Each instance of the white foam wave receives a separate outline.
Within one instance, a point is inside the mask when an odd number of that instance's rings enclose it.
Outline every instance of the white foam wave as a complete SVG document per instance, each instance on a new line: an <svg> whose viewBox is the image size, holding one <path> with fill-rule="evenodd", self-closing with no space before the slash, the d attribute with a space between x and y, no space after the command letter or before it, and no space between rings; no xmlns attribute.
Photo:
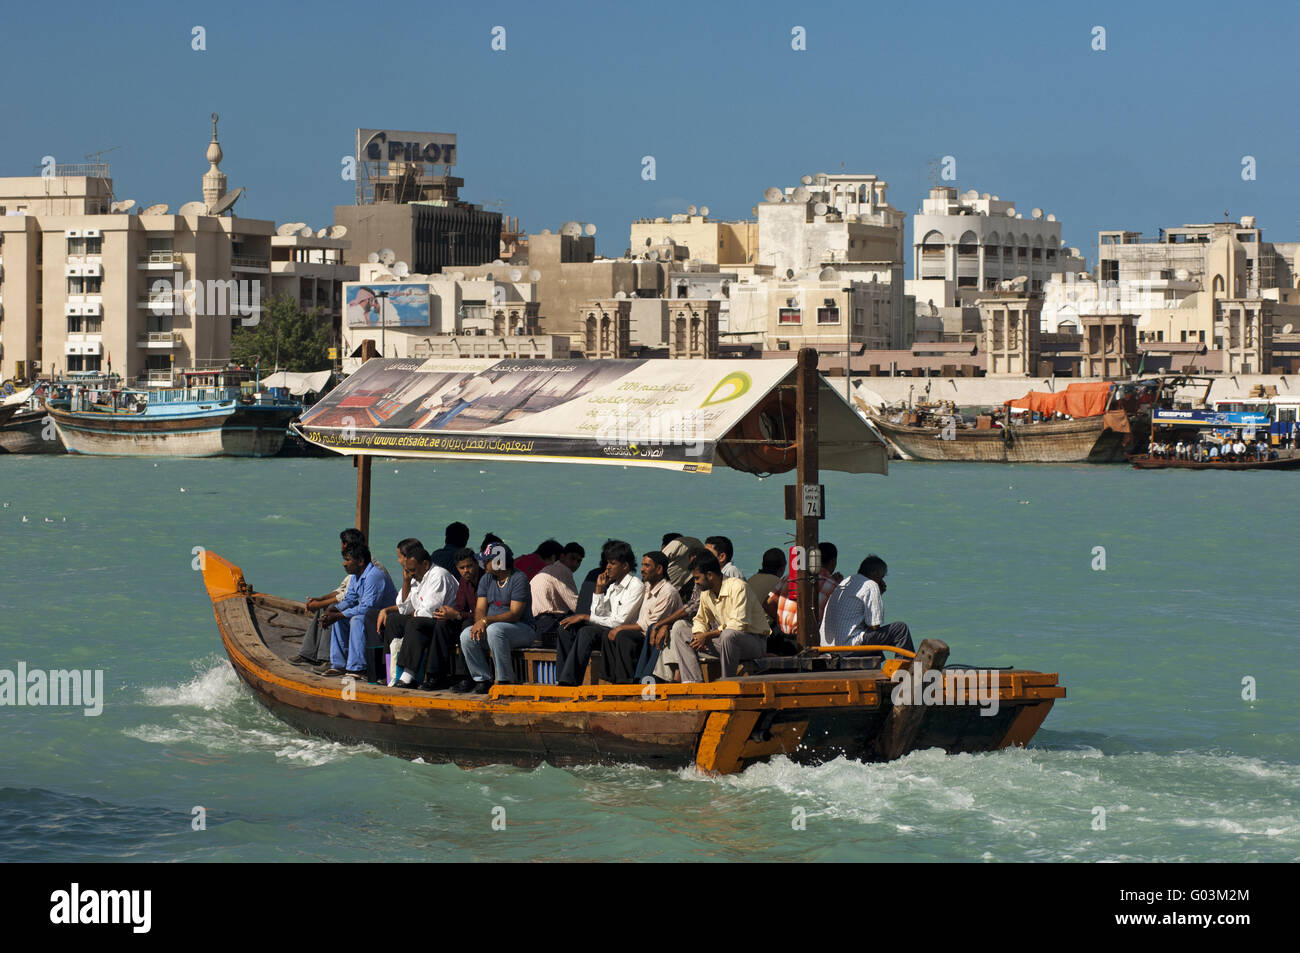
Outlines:
<svg viewBox="0 0 1300 953"><path fill-rule="evenodd" d="M224 708L234 703L239 696L240 686L238 678L228 660L223 657L213 656L195 663L196 677L175 686L146 687L143 691L145 704L156 707L196 707L208 710Z"/></svg>

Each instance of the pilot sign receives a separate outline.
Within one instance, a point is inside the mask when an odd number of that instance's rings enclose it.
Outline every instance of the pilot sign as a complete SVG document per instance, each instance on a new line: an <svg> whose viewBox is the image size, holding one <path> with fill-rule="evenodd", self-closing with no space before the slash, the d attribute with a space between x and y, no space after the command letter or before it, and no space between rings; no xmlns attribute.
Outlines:
<svg viewBox="0 0 1300 953"><path fill-rule="evenodd" d="M795 519L799 517L822 519L825 515L825 494L823 485L805 484L807 485L786 485L785 490L785 519Z"/></svg>

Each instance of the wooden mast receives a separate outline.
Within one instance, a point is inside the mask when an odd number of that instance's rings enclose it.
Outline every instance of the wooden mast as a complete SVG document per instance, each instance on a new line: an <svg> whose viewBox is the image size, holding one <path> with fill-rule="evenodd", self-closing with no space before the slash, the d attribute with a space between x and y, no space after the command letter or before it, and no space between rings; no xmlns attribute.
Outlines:
<svg viewBox="0 0 1300 953"><path fill-rule="evenodd" d="M815 516L806 515L807 507L804 502L805 487L817 487L819 483L818 426L819 391L818 354L817 349L804 347L798 351L796 399L797 441L796 542L804 556L802 569L797 575L797 644L801 650L818 644L816 579L820 562L816 554L819 519Z"/></svg>
<svg viewBox="0 0 1300 953"><path fill-rule="evenodd" d="M371 456L364 454L353 455L354 466L357 470L356 508L354 525L365 537L369 543L370 502L371 490ZM367 339L362 342L361 355L362 364L376 356L374 340Z"/></svg>

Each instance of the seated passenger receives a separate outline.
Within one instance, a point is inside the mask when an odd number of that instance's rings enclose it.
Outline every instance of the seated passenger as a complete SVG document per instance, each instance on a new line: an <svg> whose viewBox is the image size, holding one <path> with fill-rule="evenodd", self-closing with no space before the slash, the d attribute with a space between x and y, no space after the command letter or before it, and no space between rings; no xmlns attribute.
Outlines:
<svg viewBox="0 0 1300 953"><path fill-rule="evenodd" d="M633 570L634 556L631 546L625 542L614 540L605 545L605 569L596 579L590 613L577 613L562 620L557 639L556 671L558 685L576 685L581 683L593 651L601 645L609 630L636 620L643 600L644 586Z"/></svg>
<svg viewBox="0 0 1300 953"><path fill-rule="evenodd" d="M680 595L667 579L668 559L661 551L644 553L641 563L641 578L644 585L644 596L636 621L616 626L607 633L608 641L602 654L602 662L605 679L617 683L633 683L653 674L666 633L661 631L656 638L655 630L659 623L682 607Z"/></svg>
<svg viewBox="0 0 1300 953"><path fill-rule="evenodd" d="M693 537L686 537L679 533L671 532L663 535L661 550L669 560L668 580L679 592L683 599L687 599L694 586L690 558L691 554L704 548L704 543Z"/></svg>
<svg viewBox="0 0 1300 953"><path fill-rule="evenodd" d="M382 610L379 616L379 626L384 635L383 642L390 643L400 640L401 644L397 654L397 665L403 669L401 676L391 684L405 686L417 684L424 653L430 642L437 641L444 659L430 667L441 674L437 678L445 682L448 665L446 659L450 646L445 633L440 639L437 629L450 627L435 618L436 611L454 603L459 587L457 577L432 562L431 555L420 545L406 555L408 571L399 602L395 606ZM447 684L439 684L431 688L444 688Z"/></svg>
<svg viewBox="0 0 1300 953"><path fill-rule="evenodd" d="M696 562L701 555L707 555L707 551L700 546L688 555L688 564L691 574L686 590L685 603L681 608L669 614L651 629L652 640L659 646L660 654L652 673L657 680L670 682L679 680L679 661L674 646L678 639L679 629L681 639L689 643L691 637L691 624L699 608L700 590L694 583L693 572Z"/></svg>
<svg viewBox="0 0 1300 953"><path fill-rule="evenodd" d="M787 557L785 552L778 548L771 548L764 552L760 571L752 575L746 580L750 588L750 597L761 606L765 605L770 594L775 590L787 567Z"/></svg>
<svg viewBox="0 0 1300 953"><path fill-rule="evenodd" d="M740 661L763 657L766 653L770 625L763 611L749 596L749 590L743 579L726 578L715 556L706 552L697 559L694 571L695 583L700 592L700 605L692 623L690 640L678 637L679 628L674 627L673 642L683 683L700 682L703 678L698 653L713 644L719 654L723 678L736 676Z"/></svg>
<svg viewBox="0 0 1300 953"><path fill-rule="evenodd" d="M318 665L323 670L329 667L329 642L330 624L322 624L323 615L328 608L338 603L346 594L353 577L347 574L334 591L322 596L305 600L305 609L316 612L302 641L299 654L290 660L297 664ZM340 555L349 543L365 541L365 537L358 529L350 528L340 532Z"/></svg>
<svg viewBox="0 0 1300 953"><path fill-rule="evenodd" d="M768 599L768 607L774 611L778 630L784 642L797 643L798 633L798 614L797 593L787 573ZM836 572L838 549L833 543L823 541L817 544L818 558L818 575L815 588L818 600L817 620L814 630L819 631L829 598L843 579L842 575ZM790 644L774 645L770 639L769 648L779 654L789 654Z"/></svg>
<svg viewBox="0 0 1300 953"><path fill-rule="evenodd" d="M525 574L530 581L542 570L556 561L564 550L558 540L548 539L539 544L535 552L519 557L516 561L516 568Z"/></svg>
<svg viewBox="0 0 1300 953"><path fill-rule="evenodd" d="M354 578L344 597L322 617L322 623L332 624L331 653L331 667L322 673L326 677L346 675L361 676L365 675L366 613L396 602L396 589L387 573L371 560L370 549L363 543L355 542L344 546L344 569Z"/></svg>
<svg viewBox="0 0 1300 953"><path fill-rule="evenodd" d="M433 563L452 573L456 573L456 554L468 545L469 537L469 529L464 523L456 521L448 525L445 530L445 543L443 547L430 553Z"/></svg>
<svg viewBox="0 0 1300 953"><path fill-rule="evenodd" d="M716 559L721 567L723 577L745 580L744 573L734 564L734 548L730 539L724 536L709 536L705 542L705 547Z"/></svg>
<svg viewBox="0 0 1300 953"><path fill-rule="evenodd" d="M857 573L841 582L830 596L826 606L820 629L822 646L844 646L869 644L890 645L912 650L913 645L908 626L901 622L883 624L883 596L887 566L881 557L869 555L860 565Z"/></svg>
<svg viewBox="0 0 1300 953"><path fill-rule="evenodd" d="M514 683L511 650L532 645L536 635L530 608L531 598L528 581L525 575L515 569L512 551L502 544L493 544L479 586L473 624L464 628L460 636L461 651L471 675L456 686L456 691L486 694L493 685L493 668L496 684ZM484 646L492 652L492 668L488 663Z"/></svg>
<svg viewBox="0 0 1300 953"><path fill-rule="evenodd" d="M537 548L540 555L545 550L550 554L550 542L560 551L530 580L530 590L537 635L543 645L554 646L557 631L562 620L575 613L578 599L572 567L580 565L583 549L574 542L560 549L558 542L548 541ZM576 547L576 553L568 547Z"/></svg>

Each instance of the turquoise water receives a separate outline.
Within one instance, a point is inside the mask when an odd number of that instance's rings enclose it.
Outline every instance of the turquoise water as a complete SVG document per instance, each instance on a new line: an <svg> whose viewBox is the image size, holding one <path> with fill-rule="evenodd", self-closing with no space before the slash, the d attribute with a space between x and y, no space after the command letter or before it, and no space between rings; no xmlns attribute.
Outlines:
<svg viewBox="0 0 1300 953"><path fill-rule="evenodd" d="M256 589L297 598L327 592L341 577L336 532L351 523L356 471L341 460L147 460L0 456L0 669L103 668L105 701L98 718L72 708L0 707L0 860L644 859L653 860L1296 860L1300 855L1300 672L1294 535L1285 508L1296 474L1139 472L1126 468L895 464L889 478L828 474L825 532L852 566L871 550L890 561L887 615L951 644L953 661L1057 670L1068 689L1029 748L976 756L918 752L892 764L801 767L782 759L724 778L628 767L463 769L410 762L298 735L262 709L229 669L191 551L203 545L240 564ZM592 554L609 535L649 550L665 531L732 536L742 568L753 572L763 549L787 543L792 524L781 520L783 476L763 480L727 471L708 476L589 467L376 461L372 529L378 555L392 567L392 543L411 534L435 544L445 523L463 518L478 541L490 529L523 553L547 536L580 540ZM1255 701L1242 700L1245 677L1255 679ZM193 830L196 806L206 811L206 830Z"/></svg>

